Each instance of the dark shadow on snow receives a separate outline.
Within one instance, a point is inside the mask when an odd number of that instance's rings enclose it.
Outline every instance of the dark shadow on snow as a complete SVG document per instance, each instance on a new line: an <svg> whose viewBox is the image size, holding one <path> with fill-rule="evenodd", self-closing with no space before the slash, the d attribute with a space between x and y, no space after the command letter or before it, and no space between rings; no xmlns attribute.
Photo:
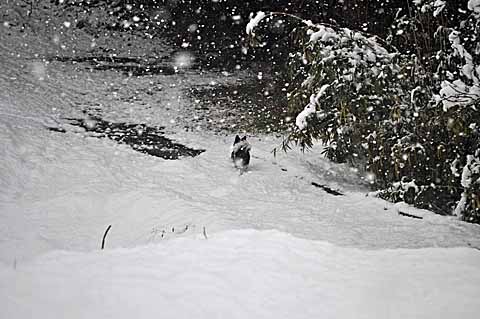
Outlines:
<svg viewBox="0 0 480 319"><path fill-rule="evenodd" d="M80 119L68 118L69 124L83 128L88 132L92 133L91 136L101 138L108 138L122 144L126 144L135 150L139 152L169 160L174 160L186 156L194 157L206 151L202 150L193 149L181 144L174 142L170 139L163 136L163 127L151 127L144 124L114 123L103 120L99 118ZM55 127L47 127L51 131L65 133L67 129Z"/></svg>
<svg viewBox="0 0 480 319"><path fill-rule="evenodd" d="M87 68L100 71L112 70L124 73L125 75L134 76L165 75L171 75L176 74L180 70L175 68L174 64L169 56L157 57L124 57L109 55L90 55L86 56L53 56L48 60L69 63L87 64ZM196 56L189 68L200 72L204 70L211 71L226 71L233 72L239 64L230 55L225 53L219 54L201 54ZM250 63L244 62L242 67L245 67Z"/></svg>
<svg viewBox="0 0 480 319"><path fill-rule="evenodd" d="M199 86L192 87L187 93L190 97L196 101L193 110L197 120L206 124L208 130L232 132L244 131L266 133L279 132L283 132L289 127L287 101L287 95L282 82L271 79L257 80L253 83L238 83L229 85ZM214 121L218 119L222 121Z"/></svg>
<svg viewBox="0 0 480 319"><path fill-rule="evenodd" d="M162 74L165 75L172 75L176 73L175 69L172 65L168 64L164 61L166 59L150 59L129 57L107 56L56 56L51 59L61 62L82 63L88 63L89 67L92 69L101 71L112 70L118 71L131 76L142 76Z"/></svg>

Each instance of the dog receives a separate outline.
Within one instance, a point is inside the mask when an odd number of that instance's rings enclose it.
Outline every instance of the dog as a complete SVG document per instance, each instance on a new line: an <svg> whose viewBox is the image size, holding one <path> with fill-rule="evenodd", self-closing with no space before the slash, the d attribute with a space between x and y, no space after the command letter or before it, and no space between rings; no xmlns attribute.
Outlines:
<svg viewBox="0 0 480 319"><path fill-rule="evenodd" d="M233 145L231 149L231 158L233 162L235 167L244 170L248 168L250 161L250 154L251 146L248 142L245 135L242 139L237 134L236 136Z"/></svg>

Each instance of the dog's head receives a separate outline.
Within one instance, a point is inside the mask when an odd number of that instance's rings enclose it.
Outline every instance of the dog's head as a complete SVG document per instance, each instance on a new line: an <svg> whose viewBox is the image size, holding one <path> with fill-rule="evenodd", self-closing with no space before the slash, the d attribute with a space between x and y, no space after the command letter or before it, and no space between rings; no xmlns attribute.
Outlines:
<svg viewBox="0 0 480 319"><path fill-rule="evenodd" d="M241 138L237 135L235 138L232 148L231 153L231 157L236 167L245 168L249 165L250 159L250 154L251 146L248 142L246 136L242 138Z"/></svg>

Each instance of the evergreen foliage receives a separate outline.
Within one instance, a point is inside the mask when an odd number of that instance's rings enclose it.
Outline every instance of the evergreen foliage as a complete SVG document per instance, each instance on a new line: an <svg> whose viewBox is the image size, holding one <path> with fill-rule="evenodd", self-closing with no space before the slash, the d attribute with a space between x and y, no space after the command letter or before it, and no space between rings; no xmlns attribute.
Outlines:
<svg viewBox="0 0 480 319"><path fill-rule="evenodd" d="M308 149L319 139L325 144L325 155L336 162L348 162L369 176L380 197L395 201L403 201L447 215L454 214L466 221L480 223L480 64L479 1L471 0L464 4L469 13L463 20L448 15L449 4L442 0L430 1L415 0L403 17L400 13L387 41L363 32L326 24L314 24L307 20L293 18L301 23L292 33L294 51L290 53L288 68L290 78L289 107L292 117L297 119L284 145L286 149L292 141ZM252 19L256 24L271 20L275 13L262 14L263 21ZM413 46L402 44L401 39L414 39ZM392 44L401 44L397 50Z"/></svg>

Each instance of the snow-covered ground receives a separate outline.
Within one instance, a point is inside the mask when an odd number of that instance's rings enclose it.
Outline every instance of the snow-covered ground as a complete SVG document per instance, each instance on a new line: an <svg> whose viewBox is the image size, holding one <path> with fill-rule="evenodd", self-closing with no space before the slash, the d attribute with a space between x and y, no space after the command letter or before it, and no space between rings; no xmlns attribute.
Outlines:
<svg viewBox="0 0 480 319"><path fill-rule="evenodd" d="M331 163L320 156L321 147L305 154L297 150L274 157L271 150L281 142L274 136L250 136L253 157L249 171L241 176L229 160L229 149L234 137L206 132L200 122L197 130L184 130L196 122L191 101L185 91L193 85L236 83L249 75L244 70L234 74L209 73L186 70L173 75L131 77L112 71L90 71L85 64L66 63L53 60L53 55L74 56L95 52L102 41L122 56L172 56L174 50L161 42L133 40L134 45L127 48L116 37L99 39L93 48L88 36L66 27L60 37L47 30L23 33L5 23L0 30L0 157L0 298L1 318L93 318L170 317L183 318L476 318L480 310L478 295L480 291L480 227L399 204L395 205L370 196L363 180L347 167ZM70 126L65 118L86 118L84 111L112 121L164 126L167 135L180 143L207 150L198 157L170 161L142 154L108 139L99 139L77 127ZM338 190L346 196L334 196L314 186L313 182ZM103 251L98 250L107 225L112 225ZM51 132L47 127L64 128L67 133ZM400 211L424 218L414 219L399 215Z"/></svg>
<svg viewBox="0 0 480 319"><path fill-rule="evenodd" d="M464 248L441 249L427 248L423 249L365 250L338 247L329 243L302 239L277 231L238 230L213 234L207 240L201 237L183 238L135 248L81 253L55 251L24 265L18 265L16 269L0 269L2 309L2 318L152 318L421 318L477 318L479 309L478 292L480 254L475 250Z"/></svg>

